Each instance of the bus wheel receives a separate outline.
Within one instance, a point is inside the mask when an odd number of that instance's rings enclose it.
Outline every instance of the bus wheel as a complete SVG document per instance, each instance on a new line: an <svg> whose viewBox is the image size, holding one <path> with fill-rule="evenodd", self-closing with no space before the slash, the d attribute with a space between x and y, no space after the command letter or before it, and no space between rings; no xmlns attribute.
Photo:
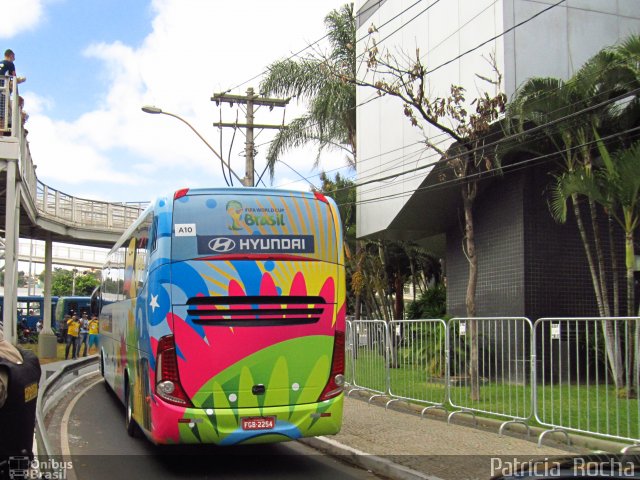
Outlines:
<svg viewBox="0 0 640 480"><path fill-rule="evenodd" d="M139 427L134 419L132 414L133 406L133 394L131 389L128 384L128 379L126 379L126 389L125 393L126 405L125 426L128 435L132 437L137 438L141 437L141 433Z"/></svg>
<svg viewBox="0 0 640 480"><path fill-rule="evenodd" d="M106 390L106 391L110 392L111 388L108 383L105 376L104 359L103 355L101 354L99 369L100 369L100 373L103 379L103 383Z"/></svg>

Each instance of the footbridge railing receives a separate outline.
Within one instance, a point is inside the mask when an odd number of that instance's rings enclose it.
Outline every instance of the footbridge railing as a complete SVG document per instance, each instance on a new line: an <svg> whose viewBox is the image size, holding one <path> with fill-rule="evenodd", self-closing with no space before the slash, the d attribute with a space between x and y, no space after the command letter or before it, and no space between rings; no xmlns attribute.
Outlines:
<svg viewBox="0 0 640 480"><path fill-rule="evenodd" d="M38 213L45 217L52 218L76 226L108 230L125 230L140 214L147 206L149 202L117 203L112 203L92 200L75 197L50 187L37 180L37 185L35 201Z"/></svg>
<svg viewBox="0 0 640 480"><path fill-rule="evenodd" d="M24 122L23 111L19 102L18 85L13 77L0 76L0 132L5 140L18 146L18 170L23 192L27 193L38 215L72 226L107 231L123 231L136 219L149 202L116 203L92 200L75 197L50 187L38 180L28 143Z"/></svg>

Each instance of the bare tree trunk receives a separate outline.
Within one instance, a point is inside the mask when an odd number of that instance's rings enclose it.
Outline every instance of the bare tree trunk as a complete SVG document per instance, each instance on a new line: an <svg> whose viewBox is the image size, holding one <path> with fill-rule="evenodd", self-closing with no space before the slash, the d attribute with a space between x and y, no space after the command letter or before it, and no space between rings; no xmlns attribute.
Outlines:
<svg viewBox="0 0 640 480"><path fill-rule="evenodd" d="M477 185L473 182L463 187L463 199L465 222L466 253L469 264L469 274L465 301L467 317L471 319L476 316L476 306L475 297L476 293L478 272L477 257L475 249L475 235L472 209L475 198ZM468 320L468 331L470 343L470 354L469 371L471 391L471 400L476 401L480 400L479 369L478 365L479 359L478 337L477 320Z"/></svg>
<svg viewBox="0 0 640 480"><path fill-rule="evenodd" d="M634 240L633 229L628 229L625 234L626 265L627 295L627 316L633 316L634 314L635 301L634 288L634 271L635 263Z"/></svg>
<svg viewBox="0 0 640 480"><path fill-rule="evenodd" d="M611 258L611 264L613 275L612 285L613 293L613 316L616 317L620 316L620 296L618 272L618 266L616 248L614 237L614 220L610 212L607 213L609 241Z"/></svg>
<svg viewBox="0 0 640 480"><path fill-rule="evenodd" d="M402 275L397 271L394 281L395 293L395 297L394 318L397 320L402 320L404 313L404 284Z"/></svg>
<svg viewBox="0 0 640 480"><path fill-rule="evenodd" d="M635 397L636 392L638 392L640 378L640 322L636 321L634 330L632 334L634 338L629 338L627 349L627 353L629 356L629 363L627 367L632 371L629 372L630 378L627 387L628 397ZM634 281L635 254L634 247L634 236L632 228L627 228L625 234L625 240L627 303L627 316L634 316L635 306Z"/></svg>
<svg viewBox="0 0 640 480"><path fill-rule="evenodd" d="M416 289L417 283L416 274L415 263L413 255L409 255L409 260L411 276L412 286L412 301L415 302L416 300Z"/></svg>
<svg viewBox="0 0 640 480"><path fill-rule="evenodd" d="M397 271L394 280L395 297L394 320L402 320L403 318L404 305L403 292L404 283L401 275ZM399 348L401 340L401 337L397 335L395 329L389 329L390 337L390 368L399 368Z"/></svg>
<svg viewBox="0 0 640 480"><path fill-rule="evenodd" d="M621 388L624 384L624 375L622 369L622 353L620 348L619 337L616 331L615 322L607 321L602 321L602 329L607 357L616 388ZM580 211L580 205L577 195L572 195L571 198L573 205L573 209L587 259L597 303L599 312L601 317L607 317L609 313L608 302L606 309L603 298L603 294L596 270L596 266L589 246L589 242Z"/></svg>
<svg viewBox="0 0 640 480"><path fill-rule="evenodd" d="M606 352L609 364L616 387L621 388L624 384L623 366L619 338L616 331L615 322L609 321L603 321L601 325L603 332ZM609 309L605 310L599 281L594 260L591 251L584 224L581 217L579 202L577 195L572 195L571 198L578 228L587 259L600 316L606 318Z"/></svg>
<svg viewBox="0 0 640 480"><path fill-rule="evenodd" d="M597 210L595 203L590 197L588 201L594 238L594 245L596 253L596 257L598 266L598 274L600 285L600 290L602 298L602 304L605 318L611 316L608 293L606 274L605 265L598 219Z"/></svg>
<svg viewBox="0 0 640 480"><path fill-rule="evenodd" d="M573 207L579 232L583 245L587 259L597 304L600 318L605 316L605 314L602 299L601 291L594 260L591 251L589 247L589 243L584 224L582 220L578 196L574 194L571 197Z"/></svg>
<svg viewBox="0 0 640 480"><path fill-rule="evenodd" d="M362 241L356 241L356 272L358 273L358 277L362 280L362 258L361 260L362 252ZM357 289L355 293L355 301L354 310L355 308L354 316L355 320L359 320L361 315L360 315L362 299L361 301L361 289Z"/></svg>
<svg viewBox="0 0 640 480"><path fill-rule="evenodd" d="M378 249L380 264L380 269L382 280L381 285L379 285L379 295L382 301L385 314L385 321L389 321L393 318L392 314L393 310L391 306L391 302L389 301L389 297L386 292L390 284L388 276L385 268L386 262L386 253L384 243L380 242L378 245Z"/></svg>

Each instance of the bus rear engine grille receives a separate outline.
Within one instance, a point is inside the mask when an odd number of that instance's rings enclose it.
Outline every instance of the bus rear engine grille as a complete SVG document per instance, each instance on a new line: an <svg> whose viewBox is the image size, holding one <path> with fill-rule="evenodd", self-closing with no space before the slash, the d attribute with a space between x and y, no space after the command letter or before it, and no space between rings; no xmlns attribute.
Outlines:
<svg viewBox="0 0 640 480"><path fill-rule="evenodd" d="M226 327L275 326L286 326L301 325L317 323L326 311L333 308L334 304L327 304L322 297L316 296L218 296L214 297L191 297L187 303L188 307L187 314L194 323L199 324Z"/></svg>

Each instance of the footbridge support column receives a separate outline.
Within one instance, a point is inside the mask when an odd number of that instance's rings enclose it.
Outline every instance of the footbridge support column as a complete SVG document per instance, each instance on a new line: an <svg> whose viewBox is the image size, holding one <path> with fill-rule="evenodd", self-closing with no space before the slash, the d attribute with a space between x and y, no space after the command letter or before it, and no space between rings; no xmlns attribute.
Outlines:
<svg viewBox="0 0 640 480"><path fill-rule="evenodd" d="M52 242L51 235L49 232L45 241L45 267L44 290L43 328L39 335L38 349L40 358L57 358L57 339L52 329L50 321L52 317L51 304L52 268Z"/></svg>
<svg viewBox="0 0 640 480"><path fill-rule="evenodd" d="M5 339L14 345L17 344L17 273L18 239L19 233L17 229L19 218L16 220L16 213L17 197L17 160L11 159L7 159L6 182L5 234L5 264L4 287L3 326Z"/></svg>

